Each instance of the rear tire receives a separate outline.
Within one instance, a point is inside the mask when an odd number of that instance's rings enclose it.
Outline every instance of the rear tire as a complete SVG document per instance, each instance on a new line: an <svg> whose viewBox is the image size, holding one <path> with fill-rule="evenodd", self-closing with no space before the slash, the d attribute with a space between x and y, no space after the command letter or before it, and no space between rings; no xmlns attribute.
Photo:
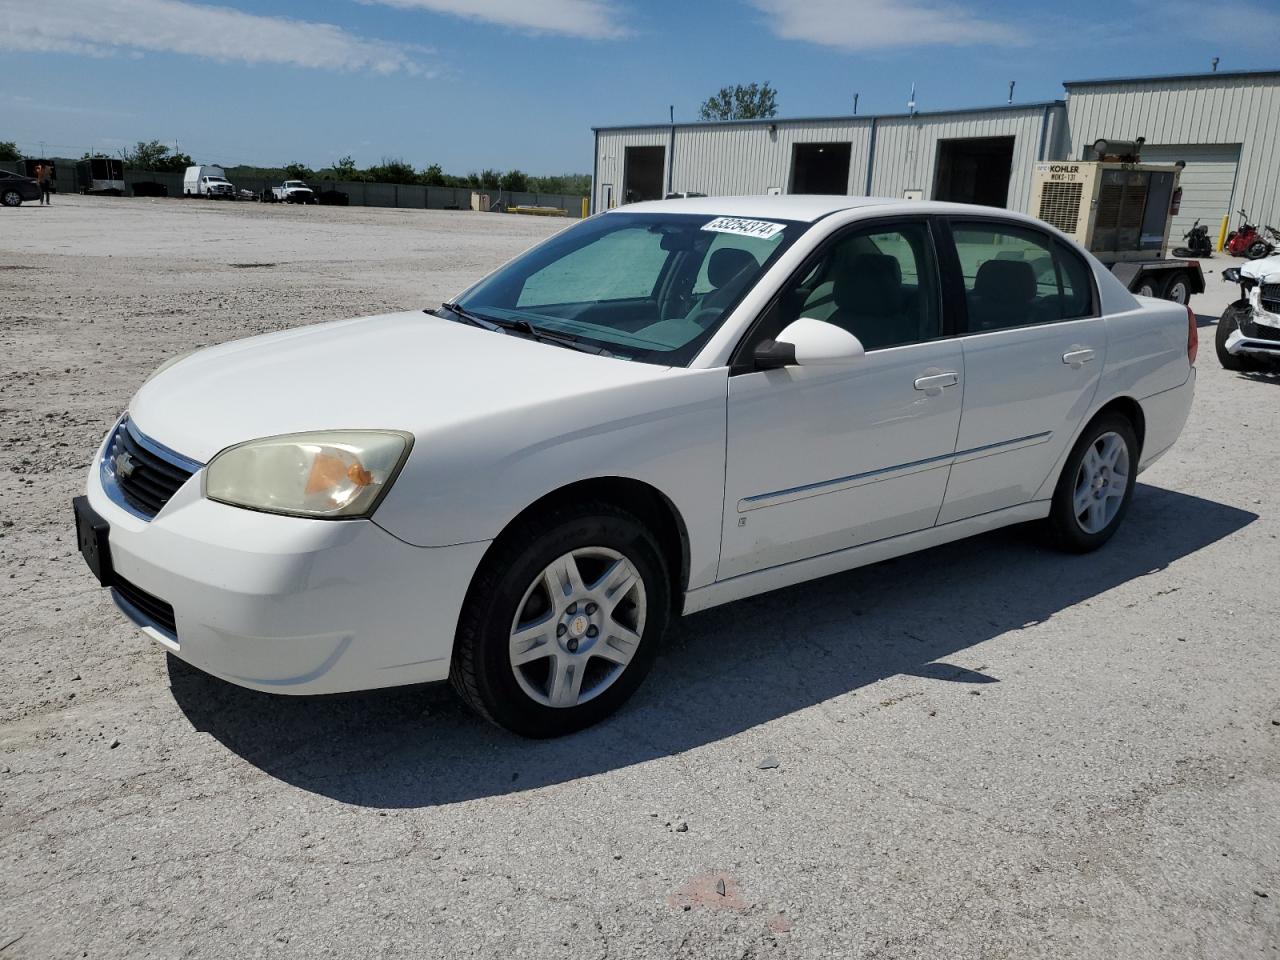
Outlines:
<svg viewBox="0 0 1280 960"><path fill-rule="evenodd" d="M1264 240L1257 240L1249 245L1245 252L1246 259L1253 260L1261 259L1267 256L1269 251L1269 246Z"/></svg>
<svg viewBox="0 0 1280 960"><path fill-rule="evenodd" d="M1255 367L1248 357L1229 354L1226 348L1226 342L1231 333L1239 328L1241 319L1248 316L1248 305L1232 304L1226 308L1218 322L1215 334L1215 349L1221 365L1226 370L1239 372L1251 370Z"/></svg>
<svg viewBox="0 0 1280 960"><path fill-rule="evenodd" d="M577 731L608 717L630 697L651 668L671 613L670 573L656 539L634 515L605 502L562 505L518 523L502 535L473 578L458 625L450 673L451 684L466 703L491 722L528 738L549 738Z"/></svg>
<svg viewBox="0 0 1280 960"><path fill-rule="evenodd" d="M1067 459L1055 490L1046 527L1053 544L1068 552L1084 553L1099 548L1111 538L1122 523L1130 504L1136 479L1140 448L1132 423L1119 413L1106 413L1092 422L1078 440Z"/></svg>
<svg viewBox="0 0 1280 960"><path fill-rule="evenodd" d="M1138 295L1148 297L1156 298L1160 296L1160 286L1152 275L1148 275L1141 280L1136 288L1133 292Z"/></svg>

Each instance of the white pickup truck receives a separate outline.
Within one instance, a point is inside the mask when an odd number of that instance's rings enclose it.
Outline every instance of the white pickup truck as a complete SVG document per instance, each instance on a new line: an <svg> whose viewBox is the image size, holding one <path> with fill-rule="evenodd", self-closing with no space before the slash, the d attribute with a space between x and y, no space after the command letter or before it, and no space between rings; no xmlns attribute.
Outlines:
<svg viewBox="0 0 1280 960"><path fill-rule="evenodd" d="M271 193L274 202L283 202L313 204L318 203L318 199L311 187L301 180L286 180L280 186L272 188Z"/></svg>

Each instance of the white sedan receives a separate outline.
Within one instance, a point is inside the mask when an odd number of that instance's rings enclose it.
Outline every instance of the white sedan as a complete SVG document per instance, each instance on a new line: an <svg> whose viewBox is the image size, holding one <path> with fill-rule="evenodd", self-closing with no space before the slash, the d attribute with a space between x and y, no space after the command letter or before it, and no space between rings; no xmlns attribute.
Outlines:
<svg viewBox="0 0 1280 960"><path fill-rule="evenodd" d="M287 694L331 693L447 679L480 714L522 735L551 736L583 727L618 709L645 677L671 617L1013 524L1037 520L1063 548L1084 552L1106 543L1124 519L1138 474L1175 443L1193 400L1197 339L1194 313L1165 301L1136 298L1090 255L1046 224L1005 210L923 202L798 196L688 199L635 204L591 218L545 241L439 308L310 326L208 348L166 364L143 385L102 444L75 510L82 554L124 614L178 658L237 685Z"/></svg>

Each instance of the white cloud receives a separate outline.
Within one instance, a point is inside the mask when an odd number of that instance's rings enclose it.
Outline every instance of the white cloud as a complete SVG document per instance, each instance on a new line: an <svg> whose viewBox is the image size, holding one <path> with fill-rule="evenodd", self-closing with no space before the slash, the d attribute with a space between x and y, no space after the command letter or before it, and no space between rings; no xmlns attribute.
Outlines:
<svg viewBox="0 0 1280 960"><path fill-rule="evenodd" d="M232 8L171 0L62 0L33 6L20 0L0 0L0 50L66 53L95 56L157 52L182 54L224 61L283 64L312 68L387 74L402 72L415 75L429 72L413 58L420 51L401 45L361 38L333 25L287 18L253 15Z"/></svg>
<svg viewBox="0 0 1280 960"><path fill-rule="evenodd" d="M772 31L781 38L805 41L849 51L930 45L1021 45L1029 40L1016 26L994 19L985 19L958 5L920 0L763 0L747 0L750 4L763 13Z"/></svg>
<svg viewBox="0 0 1280 960"><path fill-rule="evenodd" d="M457 16L535 33L550 33L593 39L612 39L625 36L628 32L617 9L609 0L492 0L372 0L388 5L406 9L420 9Z"/></svg>

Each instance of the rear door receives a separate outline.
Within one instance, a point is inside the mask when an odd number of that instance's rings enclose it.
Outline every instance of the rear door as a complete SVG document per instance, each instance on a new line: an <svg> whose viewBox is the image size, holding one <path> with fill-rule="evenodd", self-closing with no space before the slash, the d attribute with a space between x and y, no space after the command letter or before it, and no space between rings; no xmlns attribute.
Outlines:
<svg viewBox="0 0 1280 960"><path fill-rule="evenodd" d="M963 412L945 500L937 522L946 523L1031 501L1078 428L1093 399L1106 356L1106 329L1097 307L1098 299L1092 273L1084 259L1056 238L1030 226L998 219L950 220L949 277L965 310L961 340L965 377Z"/></svg>

